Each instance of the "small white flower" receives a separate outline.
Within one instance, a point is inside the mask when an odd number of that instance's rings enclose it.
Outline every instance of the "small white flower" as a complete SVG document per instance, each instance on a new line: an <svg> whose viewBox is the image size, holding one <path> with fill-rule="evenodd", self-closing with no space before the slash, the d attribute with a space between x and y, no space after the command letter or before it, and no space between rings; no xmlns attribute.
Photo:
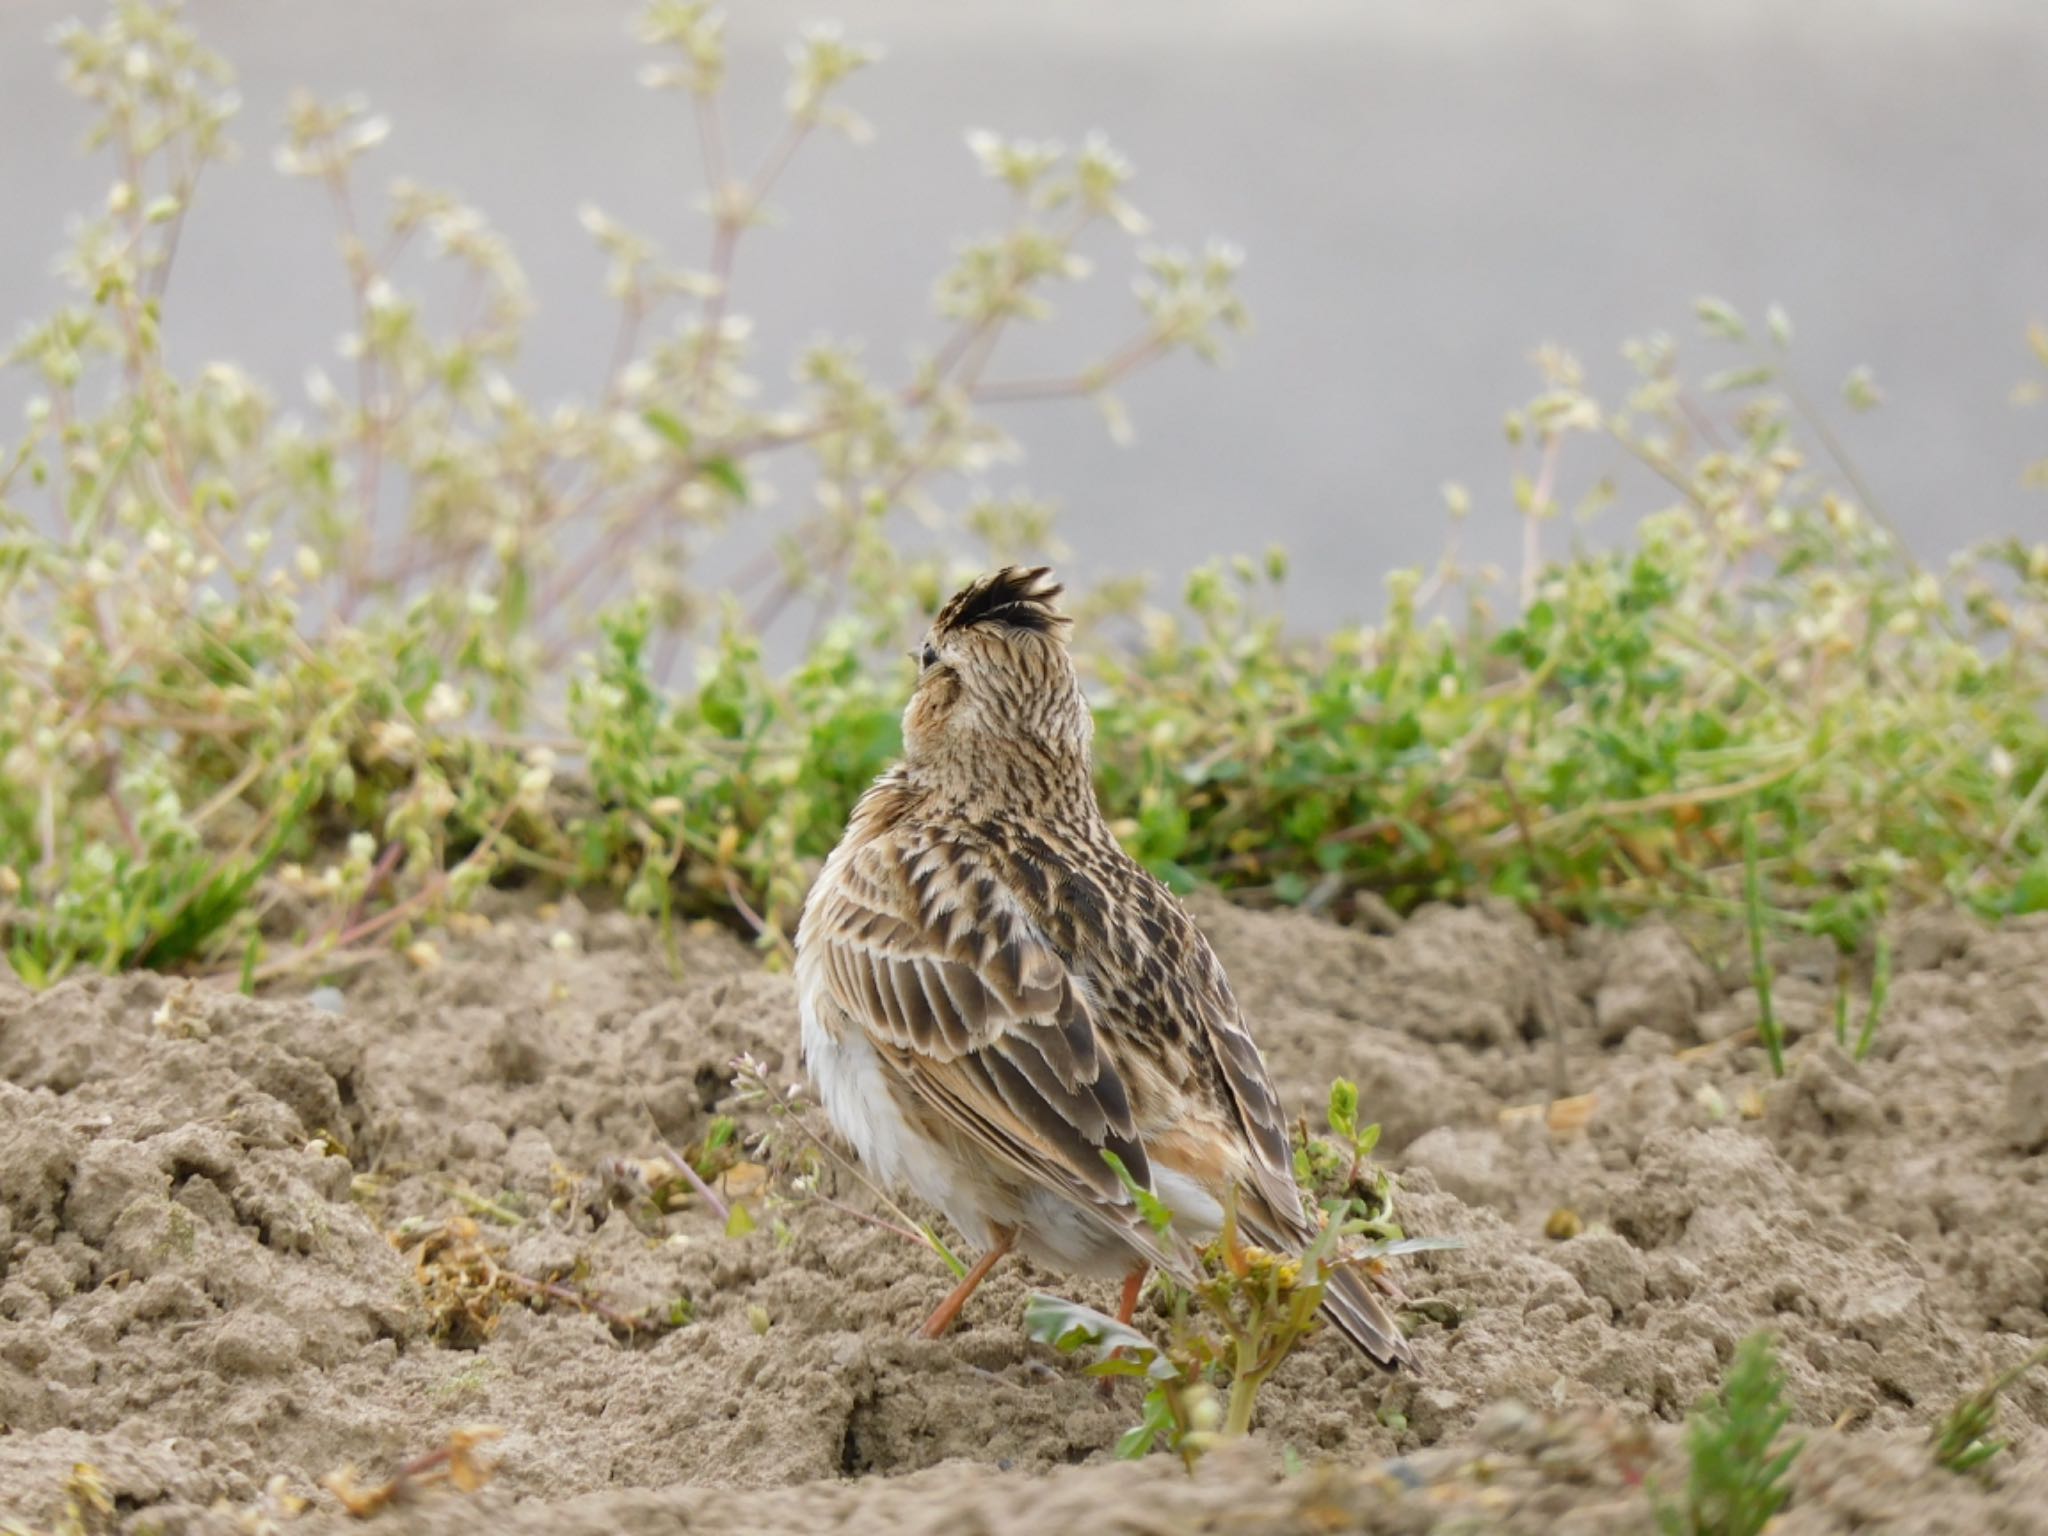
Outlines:
<svg viewBox="0 0 2048 1536"><path fill-rule="evenodd" d="M464 695L444 680L434 685L423 708L423 716L429 724L442 725L461 718L467 711L467 701Z"/></svg>

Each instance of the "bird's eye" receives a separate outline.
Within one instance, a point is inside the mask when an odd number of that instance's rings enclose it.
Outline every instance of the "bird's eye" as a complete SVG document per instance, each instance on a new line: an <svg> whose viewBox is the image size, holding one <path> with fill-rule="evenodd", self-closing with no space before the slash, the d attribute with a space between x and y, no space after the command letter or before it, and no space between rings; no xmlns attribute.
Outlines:
<svg viewBox="0 0 2048 1536"><path fill-rule="evenodd" d="M921 667L928 669L937 664L939 658L937 650L931 643L927 642L923 647L920 657Z"/></svg>

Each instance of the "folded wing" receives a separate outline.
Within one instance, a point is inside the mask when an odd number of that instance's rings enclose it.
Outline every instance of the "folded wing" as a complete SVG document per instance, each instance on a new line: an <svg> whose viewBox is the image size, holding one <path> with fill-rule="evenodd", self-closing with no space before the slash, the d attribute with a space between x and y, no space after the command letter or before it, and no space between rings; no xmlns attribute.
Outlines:
<svg viewBox="0 0 2048 1536"><path fill-rule="evenodd" d="M1185 1243L1153 1232L1103 1153L1113 1152L1140 1188L1152 1189L1152 1171L1126 1082L1099 1046L1095 1021L1075 979L1015 901L963 848L928 851L907 868L892 867L876 849L859 852L805 922L807 942L821 947L821 973L834 1002L858 1024L910 1094L1021 1179L1058 1192L1105 1223L1148 1258L1177 1274L1190 1274Z"/></svg>

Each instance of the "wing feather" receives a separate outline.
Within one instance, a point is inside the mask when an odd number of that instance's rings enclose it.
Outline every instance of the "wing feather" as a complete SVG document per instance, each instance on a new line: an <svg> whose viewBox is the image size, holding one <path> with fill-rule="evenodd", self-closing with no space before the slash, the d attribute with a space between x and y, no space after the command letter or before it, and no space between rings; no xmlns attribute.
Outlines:
<svg viewBox="0 0 2048 1536"><path fill-rule="evenodd" d="M1221 967L1203 941L1208 1001L1213 1010L1208 1033L1251 1152L1251 1188L1244 1192L1244 1224L1253 1241L1271 1249L1300 1248L1317 1236L1294 1176L1283 1112L1260 1053L1249 1033ZM1322 1306L1336 1326L1372 1359L1389 1368L1420 1369L1415 1355L1387 1309L1358 1271L1341 1265L1331 1271Z"/></svg>
<svg viewBox="0 0 2048 1536"><path fill-rule="evenodd" d="M1199 1026L1202 1037L1207 1038L1236 1114L1247 1152L1251 1187L1246 1193L1264 1207L1274 1229L1297 1244L1313 1238L1314 1230L1305 1213L1301 1191L1294 1177L1292 1156L1282 1107L1262 1057L1249 1032L1221 965L1205 941L1189 922L1205 985L1199 989L1199 1004L1205 1015Z"/></svg>

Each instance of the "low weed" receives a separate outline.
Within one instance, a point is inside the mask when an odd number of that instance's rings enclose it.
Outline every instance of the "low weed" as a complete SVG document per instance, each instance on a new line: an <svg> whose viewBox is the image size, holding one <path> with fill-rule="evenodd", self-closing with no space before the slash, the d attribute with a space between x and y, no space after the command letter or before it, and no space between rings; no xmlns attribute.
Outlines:
<svg viewBox="0 0 2048 1536"><path fill-rule="evenodd" d="M48 1531L42 1531L10 1516L0 1516L0 1536L100 1536L113 1530L118 1517L115 1499L104 1475L91 1463L79 1462L74 1464L62 1487L62 1512Z"/></svg>
<svg viewBox="0 0 2048 1536"><path fill-rule="evenodd" d="M0 952L34 986L81 966L186 968L251 985L286 974L334 970L460 910L491 880L616 887L636 911L713 910L780 933L858 789L896 747L894 687L872 665L940 597L951 574L940 556L904 554L906 524L941 525L996 552L1043 544L1048 510L1030 498L969 491L1015 452L1003 420L1030 401L1091 401L1121 423L1115 392L1134 374L1177 352L1213 358L1243 321L1232 250L1142 246L1127 161L1093 136L1073 148L973 135L971 159L999 195L994 227L938 265L935 334L900 379L877 376L855 340L823 338L794 360L758 357L730 293L788 165L821 144L867 137L847 99L877 51L821 27L795 44L781 123L751 169L727 158L724 18L699 0L653 0L640 17L650 87L679 94L699 127L710 212L701 266L677 259L596 207L582 211L619 315L594 398L547 407L510 381L532 300L516 258L482 213L442 190L368 174L393 126L361 103L295 99L274 164L332 214L353 319L341 378L315 365L294 402L228 361L178 368L162 343L176 256L209 167L231 153L232 74L167 0L116 0L102 20L54 34L63 79L87 106L113 182L61 262L71 298L5 354L35 382L22 434L0 458ZM1119 261L1132 271L1136 309L1120 334L1069 337L1072 367L1045 376L1005 373L1005 340L1050 316L1062 290ZM761 663L764 636L805 657L788 676ZM771 516L777 482L812 489L809 507ZM739 572L714 591L696 579L713 551Z"/></svg>
<svg viewBox="0 0 2048 1536"><path fill-rule="evenodd" d="M1977 1471L2008 1446L2008 1442L1991 1437L1996 1424L1999 1396L2028 1372L2048 1361L2048 1345L2044 1345L1960 1400L1932 1431L1933 1456L1938 1465L1958 1474Z"/></svg>
<svg viewBox="0 0 2048 1536"><path fill-rule="evenodd" d="M1739 1344L1719 1391L1698 1406L1688 1421L1686 1444L1690 1465L1683 1502L1657 1501L1657 1523L1664 1536L1757 1536L1791 1497L1786 1477L1804 1445L1801 1439L1781 1443L1792 1410L1784 1398L1784 1381L1768 1334L1756 1334Z"/></svg>
<svg viewBox="0 0 2048 1536"><path fill-rule="evenodd" d="M1326 1106L1330 1136L1311 1135L1304 1116L1296 1125L1292 1140L1295 1177L1312 1205L1335 1221L1375 1241L1398 1241L1406 1235L1394 1218L1394 1183L1386 1169L1368 1161L1380 1138L1379 1124L1358 1124L1358 1089L1350 1080L1334 1079Z"/></svg>
<svg viewBox="0 0 2048 1536"><path fill-rule="evenodd" d="M1783 1031L1775 1012L1772 993L1772 970L1767 956L1761 880L1759 871L1754 818L1746 818L1743 825L1744 890L1751 978L1758 1005L1758 1033L1766 1048L1770 1068L1774 1077L1784 1077Z"/></svg>
<svg viewBox="0 0 2048 1536"><path fill-rule="evenodd" d="M1089 1375L1143 1377L1148 1383L1141 1421L1120 1439L1116 1454L1129 1460L1165 1447L1191 1466L1216 1442L1249 1432L1261 1388L1318 1324L1317 1314L1331 1270L1339 1263L1376 1269L1391 1257L1459 1246L1454 1239L1407 1238L1392 1221L1392 1186L1385 1173L1362 1166L1377 1139L1378 1126L1358 1127L1356 1087L1339 1079L1330 1096L1333 1138L1302 1138L1296 1154L1297 1177L1324 1221L1315 1239L1302 1254L1276 1254L1242 1241L1234 1199L1227 1203L1223 1229L1198 1251L1198 1276L1188 1288L1160 1276L1168 1319L1164 1343L1084 1305L1039 1293L1027 1304L1025 1324L1031 1339L1086 1358ZM1171 1232L1172 1216L1154 1196L1135 1184L1116 1156L1104 1153L1148 1222L1163 1237Z"/></svg>

